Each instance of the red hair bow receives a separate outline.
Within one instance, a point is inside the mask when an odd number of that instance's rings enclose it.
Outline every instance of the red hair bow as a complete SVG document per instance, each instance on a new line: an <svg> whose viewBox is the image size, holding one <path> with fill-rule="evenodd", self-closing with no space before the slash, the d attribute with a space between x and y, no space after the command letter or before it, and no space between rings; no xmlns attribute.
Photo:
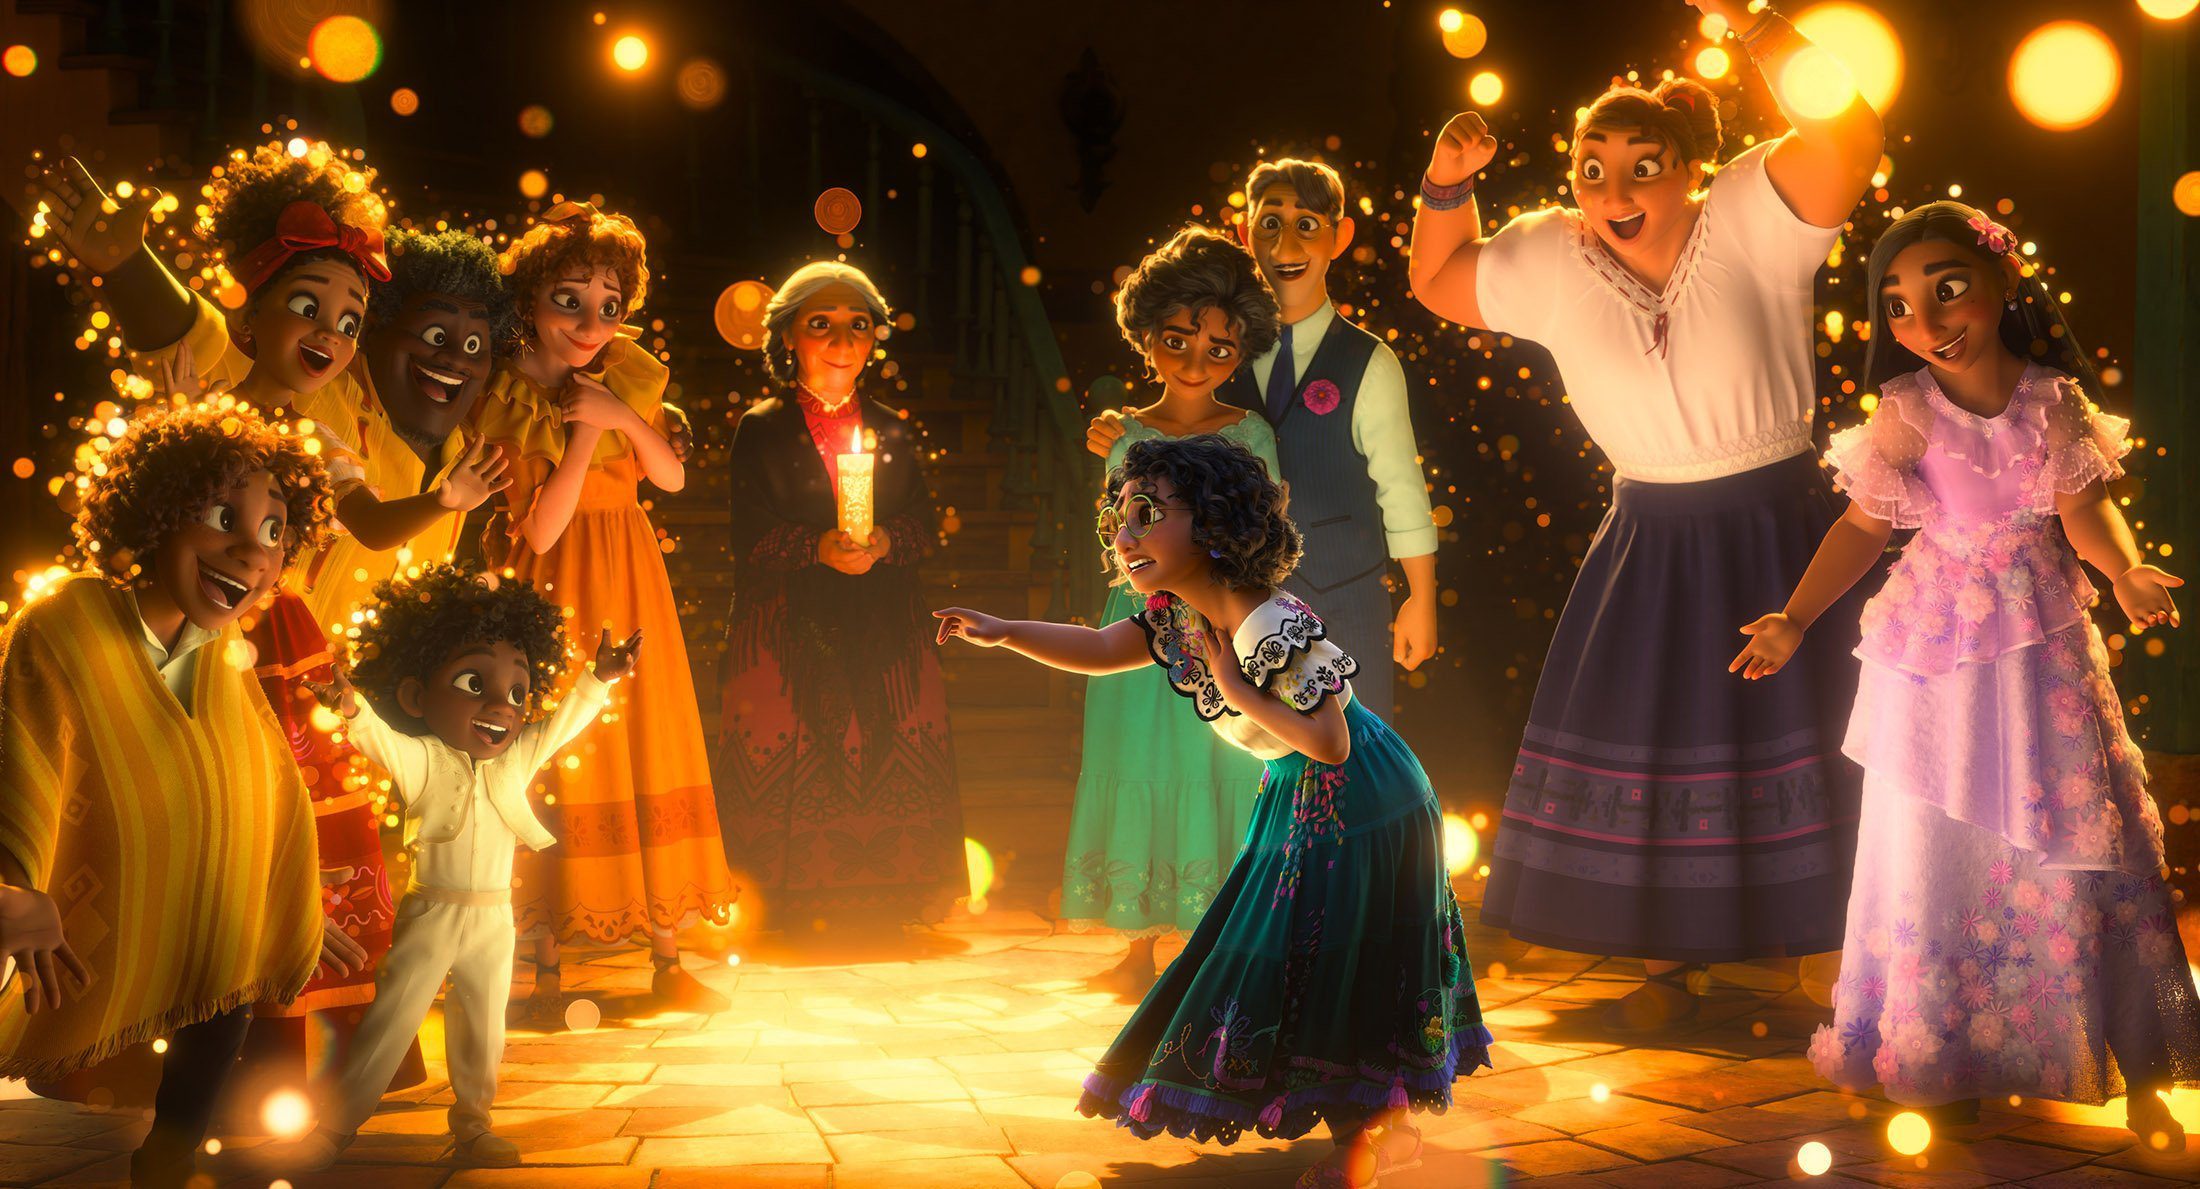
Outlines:
<svg viewBox="0 0 2200 1189"><path fill-rule="evenodd" d="M351 258L365 276L376 282L387 282L391 277L386 258L384 234L378 229L363 229L337 223L324 207L307 199L289 203L279 215L275 236L252 249L237 261L233 273L240 274L248 292L256 292L279 272L288 260L302 252L334 248Z"/></svg>

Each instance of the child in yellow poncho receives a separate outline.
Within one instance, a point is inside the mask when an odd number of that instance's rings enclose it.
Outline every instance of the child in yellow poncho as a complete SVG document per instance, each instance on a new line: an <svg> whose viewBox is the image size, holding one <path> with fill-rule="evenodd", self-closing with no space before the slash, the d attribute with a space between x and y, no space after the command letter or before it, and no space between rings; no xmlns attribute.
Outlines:
<svg viewBox="0 0 2200 1189"><path fill-rule="evenodd" d="M95 570L69 576L0 629L0 882L50 895L62 923L52 954L73 977L56 981L54 963L34 953L22 972L26 994L0 996L0 1077L51 1079L85 1068L130 1045L165 1036L169 1045L151 1131L131 1162L136 1185L187 1182L218 1091L259 999L286 1001L297 994L323 954L313 816L298 770L257 680L235 620L271 592L286 565L327 531L327 475L299 439L233 403L146 414L107 454L85 497L75 531Z"/></svg>

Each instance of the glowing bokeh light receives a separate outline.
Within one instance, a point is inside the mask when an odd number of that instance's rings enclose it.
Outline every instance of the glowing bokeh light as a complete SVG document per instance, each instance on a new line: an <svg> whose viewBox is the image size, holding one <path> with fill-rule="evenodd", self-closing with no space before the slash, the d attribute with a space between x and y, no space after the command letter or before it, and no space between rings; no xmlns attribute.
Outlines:
<svg viewBox="0 0 2200 1189"><path fill-rule="evenodd" d="M1439 24L1445 50L1456 58L1465 59L1478 55L1487 47L1488 31L1484 22L1476 16L1455 10L1447 10Z"/></svg>
<svg viewBox="0 0 2200 1189"><path fill-rule="evenodd" d="M379 66L382 56L382 46L378 32L370 22L357 16L340 15L327 18L316 25L308 37L307 57L314 69L332 82L353 83L369 77Z"/></svg>
<svg viewBox="0 0 2200 1189"><path fill-rule="evenodd" d="M37 54L30 46L21 44L13 44L0 51L0 69L4 69L8 75L16 77L27 77L35 71L37 64Z"/></svg>
<svg viewBox="0 0 2200 1189"><path fill-rule="evenodd" d="M1724 38L1729 30L1729 26L1724 16L1714 13L1707 13L1699 19L1698 26L1700 34L1706 39L1715 42Z"/></svg>
<svg viewBox="0 0 2200 1189"><path fill-rule="evenodd" d="M390 106L395 113L401 116L411 116L418 111L420 103L418 94L412 88L400 88L394 91L390 98Z"/></svg>
<svg viewBox="0 0 2200 1189"><path fill-rule="evenodd" d="M1796 29L1816 46L1827 51L1847 67L1854 87L1877 112L1886 112L1900 91L1904 73L1904 56L1899 39L1890 23L1865 5L1843 1L1813 6L1792 18Z"/></svg>
<svg viewBox="0 0 2200 1189"><path fill-rule="evenodd" d="M643 38L631 34L617 38L612 50L613 61L622 70L629 72L638 72L648 63L651 48Z"/></svg>
<svg viewBox="0 0 2200 1189"><path fill-rule="evenodd" d="M2200 170L2186 172L2173 184L2173 201L2177 209L2187 216L2200 217Z"/></svg>
<svg viewBox="0 0 2200 1189"><path fill-rule="evenodd" d="M1478 838L1474 830L1464 818L1456 814L1447 813L1442 816L1442 847L1448 874L1456 876L1472 868L1478 857Z"/></svg>
<svg viewBox="0 0 2200 1189"><path fill-rule="evenodd" d="M1589 1096L1594 1103L1603 1104L1609 1100L1611 1092L1607 1084L1600 1082L1592 1085Z"/></svg>
<svg viewBox="0 0 2200 1189"><path fill-rule="evenodd" d="M537 104L523 108L518 117L518 125L523 134L529 138L540 139L547 136L554 126L554 118L549 109L543 105Z"/></svg>
<svg viewBox="0 0 2200 1189"><path fill-rule="evenodd" d="M601 1008L594 1000L586 998L576 998L568 1003L564 1017L565 1025L570 1032L583 1033L592 1031L600 1025L602 1017Z"/></svg>
<svg viewBox="0 0 2200 1189"><path fill-rule="evenodd" d="M1781 69L1777 85L1783 106L1805 119L1829 119L1842 113L1859 96L1854 79L1844 64L1830 52L1818 46L1807 46L1792 55Z"/></svg>
<svg viewBox="0 0 2200 1189"><path fill-rule="evenodd" d="M774 291L771 286L755 280L742 280L734 283L723 290L715 302L713 312L714 324L723 339L730 345L740 349L758 349L765 345L767 334L764 323L764 311Z"/></svg>
<svg viewBox="0 0 2200 1189"><path fill-rule="evenodd" d="M262 1123L270 1134L281 1140L291 1140L303 1136L312 1126L314 1119L311 1105L305 1095L295 1090L283 1090L270 1095L262 1106Z"/></svg>
<svg viewBox="0 0 2200 1189"><path fill-rule="evenodd" d="M531 169L524 172L519 179L519 188L523 196L530 198L540 198L548 191L548 176L540 169Z"/></svg>
<svg viewBox="0 0 2200 1189"><path fill-rule="evenodd" d="M2050 131L2069 131L2091 124L2113 105L2121 84L2121 62L2113 43L2097 28L2084 22L2065 20L2047 23L2026 36L2012 55L2007 81L2015 105L2028 120Z"/></svg>
<svg viewBox="0 0 2200 1189"><path fill-rule="evenodd" d="M1731 59L1725 50L1716 46L1709 46L1699 51L1694 60L1695 73L1703 79L1717 79L1725 77L1731 69Z"/></svg>
<svg viewBox="0 0 2200 1189"><path fill-rule="evenodd" d="M1484 107L1496 104L1503 95L1504 87L1503 80L1495 72L1483 71L1474 75L1469 84L1468 90L1471 101Z"/></svg>
<svg viewBox="0 0 2200 1189"><path fill-rule="evenodd" d="M1832 1155L1827 1145L1818 1141L1812 1141L1803 1145L1798 1153L1797 1162L1800 1169L1808 1176L1815 1177L1823 1175L1832 1167Z"/></svg>
<svg viewBox="0 0 2200 1189"><path fill-rule="evenodd" d="M1914 1156L1923 1152L1930 1146L1932 1135L1930 1124L1922 1115L1911 1111L1904 1111L1895 1115L1889 1122L1886 1129L1887 1142L1898 1153L1907 1156Z"/></svg>
<svg viewBox="0 0 2200 1189"><path fill-rule="evenodd" d="M312 146L302 137L292 137L285 146L285 151L293 158L304 158Z"/></svg>
<svg viewBox="0 0 2200 1189"><path fill-rule="evenodd" d="M2146 15L2162 20L2174 20L2182 18L2190 14L2200 7L2200 0L2138 0L2139 7Z"/></svg>
<svg viewBox="0 0 2200 1189"><path fill-rule="evenodd" d="M863 212L861 201L853 192L843 187L832 187L822 192L813 203L813 216L819 227L829 235L838 236L851 234L860 223Z"/></svg>
<svg viewBox="0 0 2200 1189"><path fill-rule="evenodd" d="M987 895L993 888L995 876L994 860L985 846L978 841L965 837L965 853L969 879L970 893L969 905L972 912L982 912Z"/></svg>
<svg viewBox="0 0 2200 1189"><path fill-rule="evenodd" d="M707 110L716 106L722 101L726 88L726 79L723 69L714 61L708 58L696 58L683 65L676 76L676 89L682 103L693 110Z"/></svg>

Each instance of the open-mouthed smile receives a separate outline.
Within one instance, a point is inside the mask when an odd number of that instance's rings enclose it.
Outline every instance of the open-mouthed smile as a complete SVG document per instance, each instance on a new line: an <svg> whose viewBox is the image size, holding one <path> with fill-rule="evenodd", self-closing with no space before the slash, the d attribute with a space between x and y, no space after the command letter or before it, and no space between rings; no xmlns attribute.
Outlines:
<svg viewBox="0 0 2200 1189"><path fill-rule="evenodd" d="M1945 362L1951 362L1961 354L1969 331L1965 330L1961 332L1946 344L1931 349L1930 354Z"/></svg>
<svg viewBox="0 0 2200 1189"><path fill-rule="evenodd" d="M453 402L466 381L466 377L432 368L416 362L411 369L416 386L430 401L447 404Z"/></svg>
<svg viewBox="0 0 2200 1189"><path fill-rule="evenodd" d="M1309 262L1302 261L1288 264L1280 262L1272 264L1271 268L1278 280L1287 281L1294 281L1305 275L1309 268Z"/></svg>
<svg viewBox="0 0 2200 1189"><path fill-rule="evenodd" d="M333 364L334 360L332 355L301 342L298 351L301 366L311 376L317 378L325 374Z"/></svg>
<svg viewBox="0 0 2200 1189"><path fill-rule="evenodd" d="M1631 240L1639 234L1645 225L1646 212L1639 212L1624 218L1606 220L1615 237L1622 240Z"/></svg>
<svg viewBox="0 0 2200 1189"><path fill-rule="evenodd" d="M477 737L490 747L500 746L509 735L511 727L481 719L474 719L469 723Z"/></svg>
<svg viewBox="0 0 2200 1189"><path fill-rule="evenodd" d="M199 568L199 579L201 592L212 604L223 610L234 610L250 594L250 585L218 570L202 561Z"/></svg>

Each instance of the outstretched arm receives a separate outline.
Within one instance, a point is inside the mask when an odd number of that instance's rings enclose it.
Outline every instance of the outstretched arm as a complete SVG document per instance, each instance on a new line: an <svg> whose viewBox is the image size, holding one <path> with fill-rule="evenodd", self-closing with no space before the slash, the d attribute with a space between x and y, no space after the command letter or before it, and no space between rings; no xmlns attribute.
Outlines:
<svg viewBox="0 0 2200 1189"><path fill-rule="evenodd" d="M1780 84L1787 66L1803 53L1824 54L1780 15L1766 8L1751 14L1749 0L1689 0L1699 11L1723 17L1756 63L1793 130L1775 140L1767 158L1767 174L1783 201L1798 218L1817 227L1837 227L1844 221L1866 190L1883 152L1885 133L1879 114L1858 94L1841 111L1820 118L1800 112Z"/></svg>
<svg viewBox="0 0 2200 1189"><path fill-rule="evenodd" d="M38 180L38 196L46 222L69 253L101 278L100 297L113 314L118 329L132 350L153 351L173 345L191 328L194 316L190 295L145 244L146 222L163 196L159 188L119 186L111 195L77 158L70 156L50 164Z"/></svg>
<svg viewBox="0 0 2200 1189"><path fill-rule="evenodd" d="M1470 188L1474 175L1490 163L1498 145L1480 114L1468 112L1454 116L1437 136L1426 175L1426 186L1446 190L1468 187L1461 195L1436 200L1425 193L1414 221L1409 253L1409 279L1416 298L1438 316L1465 326L1484 326L1476 292L1476 270L1483 239L1480 233L1479 208Z"/></svg>
<svg viewBox="0 0 2200 1189"><path fill-rule="evenodd" d="M2096 481L2078 492L2058 494L2057 506L2066 534L2081 558L2112 580L2114 596L2136 630L2160 626L2179 626L2181 618L2168 591L2184 581L2146 562L2122 514L2112 502L2103 483Z"/></svg>
<svg viewBox="0 0 2200 1189"><path fill-rule="evenodd" d="M1894 530L1891 522L1872 515L1853 502L1844 515L1828 532L1782 612L1766 615L1739 630L1752 638L1729 665L1729 672L1738 672L1752 680L1777 673L1793 655L1808 628L1835 602L1843 596L1874 566Z"/></svg>
<svg viewBox="0 0 2200 1189"><path fill-rule="evenodd" d="M949 608L932 613L941 621L936 642L940 644L955 636L982 647L1005 647L1053 668L1090 675L1104 675L1134 670L1152 663L1144 631L1134 619L1125 619L1098 629L1043 621L1006 620L962 608Z"/></svg>

